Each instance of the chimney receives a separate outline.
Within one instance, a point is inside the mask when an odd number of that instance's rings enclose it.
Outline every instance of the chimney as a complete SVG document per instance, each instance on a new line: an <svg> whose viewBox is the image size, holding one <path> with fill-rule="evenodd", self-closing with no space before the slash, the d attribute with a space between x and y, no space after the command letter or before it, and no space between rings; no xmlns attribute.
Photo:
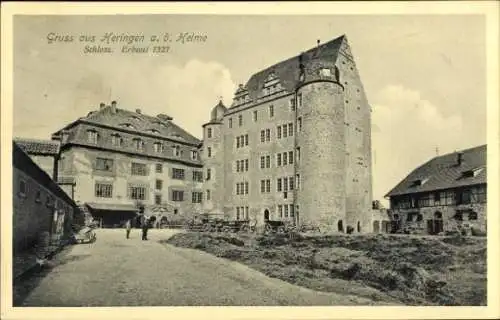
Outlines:
<svg viewBox="0 0 500 320"><path fill-rule="evenodd" d="M321 46L320 45L320 40L318 38L317 43L317 47Z"/></svg>
<svg viewBox="0 0 500 320"><path fill-rule="evenodd" d="M105 107L105 103L101 102L100 105L100 109L103 109Z"/></svg>
<svg viewBox="0 0 500 320"><path fill-rule="evenodd" d="M116 113L117 110L116 109L117 102L116 101L112 101L111 104L111 111L113 114Z"/></svg>
<svg viewBox="0 0 500 320"><path fill-rule="evenodd" d="M137 114L141 114L141 109L137 108L136 111Z"/></svg>
<svg viewBox="0 0 500 320"><path fill-rule="evenodd" d="M462 152L458 152L457 155L457 165L460 165L458 166L462 165L463 161L464 162L463 158L463 154Z"/></svg>

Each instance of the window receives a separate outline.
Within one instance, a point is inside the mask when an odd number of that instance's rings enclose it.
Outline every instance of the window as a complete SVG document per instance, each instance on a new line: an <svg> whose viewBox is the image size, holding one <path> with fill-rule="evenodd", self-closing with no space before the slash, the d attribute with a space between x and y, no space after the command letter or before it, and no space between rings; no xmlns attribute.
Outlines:
<svg viewBox="0 0 500 320"><path fill-rule="evenodd" d="M245 161L245 171L248 171L249 164L249 160L247 158Z"/></svg>
<svg viewBox="0 0 500 320"><path fill-rule="evenodd" d="M95 186L95 197L106 198L112 198L112 195L113 185L108 183L96 183Z"/></svg>
<svg viewBox="0 0 500 320"><path fill-rule="evenodd" d="M240 136L236 137L236 148L239 148L240 146L240 137L238 137Z"/></svg>
<svg viewBox="0 0 500 320"><path fill-rule="evenodd" d="M185 170L183 169L176 168L172 168L172 178L175 179L180 180L184 180L185 176Z"/></svg>
<svg viewBox="0 0 500 320"><path fill-rule="evenodd" d="M288 218L288 205L284 205L284 217L287 218Z"/></svg>
<svg viewBox="0 0 500 320"><path fill-rule="evenodd" d="M266 188L265 184L265 180L261 180L260 182L261 188L261 193L265 193Z"/></svg>
<svg viewBox="0 0 500 320"><path fill-rule="evenodd" d="M294 180L292 175L290 178L289 176L289 190L293 190L294 188Z"/></svg>
<svg viewBox="0 0 500 320"><path fill-rule="evenodd" d="M240 207L237 207L236 210L236 220L239 220L240 218Z"/></svg>
<svg viewBox="0 0 500 320"><path fill-rule="evenodd" d="M293 151L289 151L288 154L288 156L289 164L293 164Z"/></svg>
<svg viewBox="0 0 500 320"><path fill-rule="evenodd" d="M95 170L104 171L113 171L113 161L112 159L102 158L96 158L95 169Z"/></svg>
<svg viewBox="0 0 500 320"><path fill-rule="evenodd" d="M162 173L163 171L163 167L161 163L157 163L155 166L155 169L156 173Z"/></svg>
<svg viewBox="0 0 500 320"><path fill-rule="evenodd" d="M280 192L282 191L282 180L283 179L279 178L277 180L277 191Z"/></svg>
<svg viewBox="0 0 500 320"><path fill-rule="evenodd" d="M135 147L137 151L143 151L144 149L144 145L145 145L143 141L141 139L137 138L135 138L134 140L133 138L134 147Z"/></svg>
<svg viewBox="0 0 500 320"><path fill-rule="evenodd" d="M184 192L185 191L174 190L172 190L172 201L176 201L181 202L185 200L183 200Z"/></svg>
<svg viewBox="0 0 500 320"><path fill-rule="evenodd" d="M289 136L293 136L293 131L294 133L293 128L293 123L289 123L288 126L288 134Z"/></svg>
<svg viewBox="0 0 500 320"><path fill-rule="evenodd" d="M461 190L457 192L457 203L460 204L470 204L471 202L471 190L465 189L466 190Z"/></svg>
<svg viewBox="0 0 500 320"><path fill-rule="evenodd" d="M228 121L228 127L231 128L232 128L232 118L229 118Z"/></svg>
<svg viewBox="0 0 500 320"><path fill-rule="evenodd" d="M206 180L210 180L211 178L211 169L209 169L211 168L207 169L207 175Z"/></svg>
<svg viewBox="0 0 500 320"><path fill-rule="evenodd" d="M277 156L277 166L281 166L282 161L281 160L281 153L278 153Z"/></svg>
<svg viewBox="0 0 500 320"><path fill-rule="evenodd" d="M194 160L197 160L198 158L198 151L193 150L192 153L191 157L193 161Z"/></svg>
<svg viewBox="0 0 500 320"><path fill-rule="evenodd" d="M162 190L163 181L161 180L156 180L155 187L156 190Z"/></svg>
<svg viewBox="0 0 500 320"><path fill-rule="evenodd" d="M266 157L262 156L260 158L260 167L261 169L265 168L265 158Z"/></svg>
<svg viewBox="0 0 500 320"><path fill-rule="evenodd" d="M24 197L27 195L27 186L26 181L21 179L19 182L19 190L18 194L19 196Z"/></svg>
<svg viewBox="0 0 500 320"><path fill-rule="evenodd" d="M266 192L269 193L271 192L271 188L270 179L267 179L266 182Z"/></svg>
<svg viewBox="0 0 500 320"><path fill-rule="evenodd" d="M299 188L300 190L300 176L298 173L296 176L296 183L295 183L297 191Z"/></svg>
<svg viewBox="0 0 500 320"><path fill-rule="evenodd" d="M98 138L99 136L97 131L93 129L87 131L87 140L89 143L96 144L98 143Z"/></svg>
<svg viewBox="0 0 500 320"><path fill-rule="evenodd" d="M286 192L288 191L288 179L289 178L285 177L283 179L283 191Z"/></svg>
<svg viewBox="0 0 500 320"><path fill-rule="evenodd" d="M299 109L302 105L302 95L301 93L297 95L297 96L298 104L297 102Z"/></svg>
<svg viewBox="0 0 500 320"><path fill-rule="evenodd" d="M111 141L113 146L116 147L122 147L123 145L123 140L120 135L116 134L112 134L111 137Z"/></svg>
<svg viewBox="0 0 500 320"><path fill-rule="evenodd" d="M331 70L326 68L324 68L320 70L320 76L325 77L330 77L331 75Z"/></svg>
<svg viewBox="0 0 500 320"><path fill-rule="evenodd" d="M243 119L241 113L238 117L238 121L240 128L243 124Z"/></svg>
<svg viewBox="0 0 500 320"><path fill-rule="evenodd" d="M295 101L293 98L289 100L289 104L291 111L295 111Z"/></svg>
<svg viewBox="0 0 500 320"><path fill-rule="evenodd" d="M238 183L236 183L236 195L240 195L240 184Z"/></svg>
<svg viewBox="0 0 500 320"><path fill-rule="evenodd" d="M129 188L129 198L135 200L146 200L146 189L144 186L140 186L130 185Z"/></svg>
<svg viewBox="0 0 500 320"><path fill-rule="evenodd" d="M274 117L274 107L275 106L271 105L269 107L269 114L270 118Z"/></svg>
<svg viewBox="0 0 500 320"><path fill-rule="evenodd" d="M211 200L211 192L210 190L206 190L206 198L207 200ZM201 201L201 192L200 194L200 203Z"/></svg>
<svg viewBox="0 0 500 320"><path fill-rule="evenodd" d="M298 119L298 131L299 133L302 129L302 119L300 116Z"/></svg>
<svg viewBox="0 0 500 320"><path fill-rule="evenodd" d="M212 151L211 147L207 147L207 156L210 157L212 156Z"/></svg>
<svg viewBox="0 0 500 320"><path fill-rule="evenodd" d="M293 218L294 216L294 208L293 204L288 205L291 207L289 209L290 213L290 217Z"/></svg>
<svg viewBox="0 0 500 320"><path fill-rule="evenodd" d="M266 141L268 141L269 143L270 139L270 129L266 129Z"/></svg>
<svg viewBox="0 0 500 320"><path fill-rule="evenodd" d="M248 146L248 135L247 133L244 137L245 137L244 141L245 139L245 146Z"/></svg>
<svg viewBox="0 0 500 320"><path fill-rule="evenodd" d="M282 205L278 205L278 210L280 219L281 218L283 218L283 207Z"/></svg>
<svg viewBox="0 0 500 320"><path fill-rule="evenodd" d="M277 139L281 139L282 135L282 129L281 125L277 127Z"/></svg>
<svg viewBox="0 0 500 320"><path fill-rule="evenodd" d="M262 143L265 142L265 130L261 130L260 134L261 132L261 141Z"/></svg>
<svg viewBox="0 0 500 320"><path fill-rule="evenodd" d="M173 152L174 156L179 157L180 155L180 147L178 146L173 146L172 149L173 147Z"/></svg>
<svg viewBox="0 0 500 320"><path fill-rule="evenodd" d="M268 156L270 155L266 156L266 168L270 168L270 156Z"/></svg>
<svg viewBox="0 0 500 320"><path fill-rule="evenodd" d="M484 186L480 186L472 190L472 196L471 200L475 203L482 203L486 202L486 195L487 197L486 187Z"/></svg>
<svg viewBox="0 0 500 320"><path fill-rule="evenodd" d="M253 111L253 121L256 122L257 122L258 118L258 114L257 111Z"/></svg>
<svg viewBox="0 0 500 320"><path fill-rule="evenodd" d="M156 194L155 197L155 203L156 205L160 205L162 202L162 198L161 194Z"/></svg>
<svg viewBox="0 0 500 320"><path fill-rule="evenodd" d="M37 203L41 203L41 191L39 190L37 190L35 197L35 202Z"/></svg>
<svg viewBox="0 0 500 320"><path fill-rule="evenodd" d="M200 171L193 171L193 181L198 182L202 182L203 180L203 173Z"/></svg>
<svg viewBox="0 0 500 320"><path fill-rule="evenodd" d="M236 172L240 172L240 161L238 160L236 160Z"/></svg>
<svg viewBox="0 0 500 320"><path fill-rule="evenodd" d="M286 138L287 136L287 125L285 125L287 124L283 125L283 137Z"/></svg>
<svg viewBox="0 0 500 320"><path fill-rule="evenodd" d="M202 201L202 192L192 192L192 203L201 203ZM207 190L207 200L210 200L209 195L209 190Z"/></svg>
<svg viewBox="0 0 500 320"><path fill-rule="evenodd" d="M208 128L207 131L207 137L210 138L212 137L212 128Z"/></svg>
<svg viewBox="0 0 500 320"><path fill-rule="evenodd" d="M248 220L249 218L249 207L247 207L249 206L245 207L245 220Z"/></svg>
<svg viewBox="0 0 500 320"><path fill-rule="evenodd" d="M155 142L153 146L154 148L154 152L157 153L161 153L163 151L163 147L162 143L158 142Z"/></svg>
<svg viewBox="0 0 500 320"><path fill-rule="evenodd" d="M300 147L297 147L296 150L296 162L299 163L300 161Z"/></svg>
<svg viewBox="0 0 500 320"><path fill-rule="evenodd" d="M284 152L282 157L283 161L283 164L284 166L287 165L288 160L287 157L287 152Z"/></svg>
<svg viewBox="0 0 500 320"><path fill-rule="evenodd" d="M145 176L147 175L147 169L146 164L138 163L132 163L131 166L131 173L132 175Z"/></svg>

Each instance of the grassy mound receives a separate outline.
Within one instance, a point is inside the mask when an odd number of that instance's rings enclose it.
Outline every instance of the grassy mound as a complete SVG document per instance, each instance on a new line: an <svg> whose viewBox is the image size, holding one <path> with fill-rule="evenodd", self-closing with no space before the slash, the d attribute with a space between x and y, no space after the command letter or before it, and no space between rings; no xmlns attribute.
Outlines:
<svg viewBox="0 0 500 320"><path fill-rule="evenodd" d="M486 305L486 238L443 237L424 237L389 235L323 235L307 236L296 234L292 237L282 234L269 235L198 233L180 233L169 239L167 243L177 246L202 250L220 257L241 262L270 276L316 290L358 295L385 302L397 302L412 305Z"/></svg>

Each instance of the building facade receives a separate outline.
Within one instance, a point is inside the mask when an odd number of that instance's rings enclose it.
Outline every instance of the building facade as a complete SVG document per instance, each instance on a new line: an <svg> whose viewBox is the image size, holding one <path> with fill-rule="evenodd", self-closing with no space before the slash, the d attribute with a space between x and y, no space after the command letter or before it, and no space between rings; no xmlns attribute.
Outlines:
<svg viewBox="0 0 500 320"><path fill-rule="evenodd" d="M45 140L22 138L15 138L14 140L17 146L22 149L25 153L29 155L32 160L43 170L50 176L52 180L57 181L58 167L59 145L58 141Z"/></svg>
<svg viewBox="0 0 500 320"><path fill-rule="evenodd" d="M201 145L200 141L173 123L173 119L161 113L155 117L143 114L138 108L135 112L118 108L114 100L109 106L101 102L98 110L92 111L85 117L80 118L53 134L52 139L60 141L61 147L59 165L59 179L75 184L75 201L85 203L94 217L101 220L104 226L117 226L134 215L139 205L144 205L149 213L158 216L158 222L162 219L188 219L193 215L202 211L203 181L203 172L199 152Z"/></svg>
<svg viewBox="0 0 500 320"><path fill-rule="evenodd" d="M253 218L262 223L265 219L290 221L297 224L309 224L319 226L324 230L344 232L350 225L358 232L370 232L372 228L371 149L371 111L346 37L342 36L309 50L254 74L245 85L239 85L232 104L228 109L220 103L213 109L210 120L204 125L203 150L204 171L209 174L205 182L205 193L210 193L211 200L204 202L207 212L220 213L239 219Z"/></svg>
<svg viewBox="0 0 500 320"><path fill-rule="evenodd" d="M15 256L36 246L42 246L40 242L45 234L49 236L46 240L59 240L70 233L73 221L78 215L78 209L75 203L52 179L48 173L37 165L27 153L14 142L13 147L13 241L13 252Z"/></svg>
<svg viewBox="0 0 500 320"><path fill-rule="evenodd" d="M484 145L433 158L413 171L386 195L390 200L392 219L392 232L412 231L427 234L439 234L447 231L466 230L475 229L485 233L487 224L487 202L486 145Z"/></svg>

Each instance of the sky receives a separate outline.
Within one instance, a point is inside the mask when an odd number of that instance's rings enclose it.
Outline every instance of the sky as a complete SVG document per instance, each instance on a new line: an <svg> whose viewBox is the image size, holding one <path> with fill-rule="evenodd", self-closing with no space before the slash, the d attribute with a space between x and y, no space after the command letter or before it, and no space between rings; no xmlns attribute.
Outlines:
<svg viewBox="0 0 500 320"><path fill-rule="evenodd" d="M246 82L253 73L315 46L317 40L325 42L346 34L372 110L373 198L382 200L385 194L412 170L436 155L485 144L486 139L486 33L484 17L477 15L338 15L311 16L161 15L115 16L17 16L14 20L14 91L13 136L45 139L66 124L99 108L99 103L116 100L121 108L132 110L139 108L146 114L166 113L174 118L174 122L199 138L202 132L201 125L208 121L211 110L222 96L225 105L230 105L238 84ZM145 36L171 34L174 38L168 53L154 54L126 54L119 52L123 44L113 44L113 54L84 54L85 43L79 42L80 36L101 38L107 32ZM185 32L206 36L206 42L175 43L178 34ZM49 32L62 38L74 36L74 42L47 42Z"/></svg>

